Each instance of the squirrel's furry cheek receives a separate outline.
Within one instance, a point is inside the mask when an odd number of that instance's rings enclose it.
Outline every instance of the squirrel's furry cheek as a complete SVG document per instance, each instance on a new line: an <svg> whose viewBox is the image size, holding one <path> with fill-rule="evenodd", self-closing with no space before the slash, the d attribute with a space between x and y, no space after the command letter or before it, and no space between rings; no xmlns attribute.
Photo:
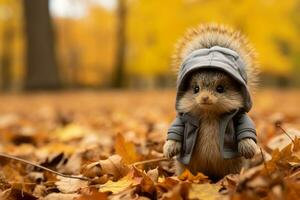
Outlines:
<svg viewBox="0 0 300 200"><path fill-rule="evenodd" d="M184 94L180 99L178 103L178 108L179 112L185 112L183 113L189 112L195 108L196 104L195 98L194 97L192 93L188 92Z"/></svg>
<svg viewBox="0 0 300 200"><path fill-rule="evenodd" d="M221 111L223 112L227 112L238 109L242 107L243 107L244 101L243 103L243 99L241 95L242 94L240 94L236 92L232 92L225 97L221 97L219 100L218 105Z"/></svg>

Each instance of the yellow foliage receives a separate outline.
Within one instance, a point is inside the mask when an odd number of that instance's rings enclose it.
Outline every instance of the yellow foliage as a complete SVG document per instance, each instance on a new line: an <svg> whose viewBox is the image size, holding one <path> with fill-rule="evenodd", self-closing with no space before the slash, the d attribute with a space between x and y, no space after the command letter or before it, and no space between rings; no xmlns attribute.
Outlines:
<svg viewBox="0 0 300 200"><path fill-rule="evenodd" d="M115 42L115 19L114 14L98 6L99 7L91 7L88 16L82 19L59 18L55 19L56 33L58 36L58 48L61 67L66 77L65 81L68 84L79 83L83 83L87 85L97 85L110 78L111 69L114 62Z"/></svg>
<svg viewBox="0 0 300 200"><path fill-rule="evenodd" d="M293 58L294 54L300 51L300 42L298 38L300 31L295 22L296 17L300 17L297 9L298 1L294 0L290 1L274 1L248 0L244 1L224 0L191 0L155 1L140 0L135 2L130 5L130 15L128 35L130 45L128 65L132 73L137 73L145 75L163 73L169 70L169 57L172 52L173 45L178 37L184 32L187 27L194 26L200 23L215 22L220 23L224 23L237 28L247 35L258 51L261 64L263 71L275 73L289 73L295 65Z"/></svg>
<svg viewBox="0 0 300 200"><path fill-rule="evenodd" d="M266 0L246 0L242 1L230 0L135 0L127 0L126 39L126 73L133 76L137 76L146 79L161 75L171 76L170 59L175 43L188 27L195 26L200 23L214 22L227 24L240 30L247 35L259 54L262 71L266 73L289 75L300 65L300 42L299 38L300 32L300 18L299 1L295 0L284 1ZM58 59L63 81L67 85L73 85L79 83L87 85L93 85L108 84L111 80L111 75L115 62L117 21L116 16L116 9L108 10L91 1L86 1L88 10L87 15L80 18L63 18L54 16L54 26L57 40L56 44ZM8 25L12 26L15 32L12 46L13 50L13 58L12 62L14 81L19 83L22 79L24 68L24 39L22 7L21 1L13 0L0 0L0 43L4 32ZM1 56L6 47L0 46ZM8 20L5 14L10 13Z"/></svg>

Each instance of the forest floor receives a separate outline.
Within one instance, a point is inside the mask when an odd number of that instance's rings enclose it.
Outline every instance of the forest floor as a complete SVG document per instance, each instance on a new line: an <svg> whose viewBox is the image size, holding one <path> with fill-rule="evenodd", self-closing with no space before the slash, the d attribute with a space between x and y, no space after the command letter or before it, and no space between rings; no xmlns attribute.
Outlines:
<svg viewBox="0 0 300 200"><path fill-rule="evenodd" d="M258 90L254 97L254 106L250 114L256 123L260 147L262 151L257 153L249 169L243 169L240 174L232 174L215 183L203 174L193 175L186 170L181 176L174 176L174 161L163 159L162 150L169 124L175 116L174 104L175 92L169 90L147 91L99 91L65 92L26 94L0 94L0 199L45 199L49 200L60 199L78 199L82 200L111 199L253 199L300 199L300 140L294 136L300 137L300 91L294 90L268 90ZM9 154L35 163L64 174L87 178L83 180L59 176L55 174L10 158L4 158L3 155Z"/></svg>

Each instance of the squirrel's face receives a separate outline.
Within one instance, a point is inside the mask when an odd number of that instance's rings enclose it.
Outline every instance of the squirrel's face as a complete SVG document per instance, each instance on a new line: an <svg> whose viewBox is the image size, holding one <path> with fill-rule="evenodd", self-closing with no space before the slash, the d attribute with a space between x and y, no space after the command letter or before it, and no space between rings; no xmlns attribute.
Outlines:
<svg viewBox="0 0 300 200"><path fill-rule="evenodd" d="M216 71L210 71L208 70L195 73L191 78L189 83L183 95L178 102L178 106L179 112L189 112L197 114L202 113L208 113L220 114L228 112L243 107L243 98L241 92L240 86L228 75L222 72Z"/></svg>

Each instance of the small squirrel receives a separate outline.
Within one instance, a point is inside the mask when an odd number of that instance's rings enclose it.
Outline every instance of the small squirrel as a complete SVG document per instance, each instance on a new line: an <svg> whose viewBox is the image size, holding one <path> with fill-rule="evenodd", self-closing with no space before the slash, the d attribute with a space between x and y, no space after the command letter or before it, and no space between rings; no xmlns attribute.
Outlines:
<svg viewBox="0 0 300 200"><path fill-rule="evenodd" d="M249 44L246 38L236 31L228 27L214 24L206 24L189 30L183 38L178 42L173 61L173 65L177 72L177 86L176 107L177 115L169 129L166 143L164 145L163 150L165 157L171 158L177 154L176 169L176 173L181 174L186 167L194 174L201 172L207 175L213 179L218 179L230 173L239 173L244 163L245 159L249 159L253 157L257 150L257 142L255 126L253 122L247 114L252 106L252 102L250 92L255 88L258 75L255 52Z"/></svg>

